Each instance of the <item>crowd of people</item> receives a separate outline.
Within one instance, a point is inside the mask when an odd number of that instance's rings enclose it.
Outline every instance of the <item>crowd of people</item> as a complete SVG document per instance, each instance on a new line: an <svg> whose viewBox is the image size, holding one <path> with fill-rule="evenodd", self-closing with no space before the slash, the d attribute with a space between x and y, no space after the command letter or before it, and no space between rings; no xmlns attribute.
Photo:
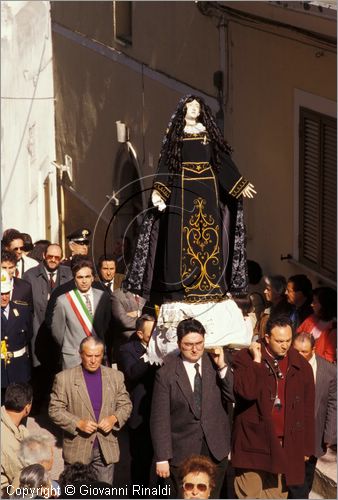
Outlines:
<svg viewBox="0 0 338 500"><path fill-rule="evenodd" d="M82 227L68 235L70 257L64 258L60 244L44 240L33 243L28 234L10 228L3 233L1 252L1 485L3 497L20 497L27 488L37 497L113 498L122 496L138 498L226 498L233 486L237 498L309 498L317 459L336 446L336 334L337 296L333 287L314 288L305 274L289 276L263 275L257 262L249 261L250 294L233 297L243 314L248 334L247 346L205 349L205 326L195 318L184 319L177 327L178 353L169 354L161 367L151 364L146 357L149 342L156 326L156 307L122 286L130 249L119 239L110 254L104 254L94 263L89 251L91 230ZM26 426L28 414L48 413L48 418L63 432L62 447L65 467L59 479L51 478L55 443L47 435L31 435ZM114 466L120 459L118 434L125 424L128 429L130 460L130 483L122 493L114 487ZM231 462L234 478L229 473Z"/></svg>

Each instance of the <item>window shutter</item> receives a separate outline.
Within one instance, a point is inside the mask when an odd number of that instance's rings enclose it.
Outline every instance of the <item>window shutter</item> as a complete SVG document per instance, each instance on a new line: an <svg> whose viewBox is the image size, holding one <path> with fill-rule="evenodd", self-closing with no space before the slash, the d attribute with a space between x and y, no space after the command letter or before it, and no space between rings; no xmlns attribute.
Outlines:
<svg viewBox="0 0 338 500"><path fill-rule="evenodd" d="M336 137L336 119L312 111L301 107L300 112L300 210L299 218L300 222L299 232L300 261L321 274L332 279L336 279L336 166L337 162Z"/></svg>
<svg viewBox="0 0 338 500"><path fill-rule="evenodd" d="M336 232L337 220L336 216L337 212L337 195L336 191L337 173L337 141L336 122L334 126L323 123L323 170L322 193L322 230L321 234L322 238L322 266L325 271L336 276L336 260L337 250L336 246L337 240Z"/></svg>

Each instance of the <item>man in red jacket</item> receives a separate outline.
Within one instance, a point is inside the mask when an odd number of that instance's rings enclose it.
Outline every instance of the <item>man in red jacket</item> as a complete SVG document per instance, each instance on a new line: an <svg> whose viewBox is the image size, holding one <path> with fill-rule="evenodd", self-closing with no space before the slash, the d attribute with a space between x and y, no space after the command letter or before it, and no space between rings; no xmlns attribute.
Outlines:
<svg viewBox="0 0 338 500"><path fill-rule="evenodd" d="M252 343L247 349L243 349L235 356L233 365L235 405L232 450L232 465L236 468L235 489L238 498L287 498L289 485L301 484L304 480L305 462L314 452L314 382L312 369L303 357L291 346L292 338L291 322L287 316L271 317L266 326L267 333L263 341Z"/></svg>

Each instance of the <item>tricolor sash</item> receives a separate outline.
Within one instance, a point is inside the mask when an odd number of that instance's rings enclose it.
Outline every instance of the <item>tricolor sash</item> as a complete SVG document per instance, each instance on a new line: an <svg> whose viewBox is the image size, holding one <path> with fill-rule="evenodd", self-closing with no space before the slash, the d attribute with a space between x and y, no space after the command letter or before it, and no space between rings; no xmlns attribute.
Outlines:
<svg viewBox="0 0 338 500"><path fill-rule="evenodd" d="M88 310L88 309L83 301L81 296L78 290L75 289L65 294L70 304L86 335L87 336L97 335L94 329L93 324L93 317Z"/></svg>

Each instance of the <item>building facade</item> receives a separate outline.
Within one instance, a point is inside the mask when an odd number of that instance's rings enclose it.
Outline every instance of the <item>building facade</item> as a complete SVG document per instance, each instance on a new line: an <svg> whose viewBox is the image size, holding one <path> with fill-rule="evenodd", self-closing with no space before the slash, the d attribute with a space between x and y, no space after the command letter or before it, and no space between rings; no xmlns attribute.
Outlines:
<svg viewBox="0 0 338 500"><path fill-rule="evenodd" d="M161 142L169 120L181 95L197 92L212 108L227 140L234 149L233 157L242 174L252 181L258 192L254 200L245 200L248 257L259 262L265 273L280 273L286 276L301 272L308 274L314 284L336 284L336 10L334 2L190 2L67 1L51 3L55 110L55 170L59 171L57 186L60 241L64 244L67 233L85 224L93 230L93 257L111 249L115 238L127 235L133 242L143 211L147 209L152 179L156 171Z"/></svg>
<svg viewBox="0 0 338 500"><path fill-rule="evenodd" d="M1 60L2 64L1 87L1 107L2 117L1 140L1 175L2 225L4 229L11 227L30 234L34 240L46 238L54 241L58 239L59 227L57 195L57 181L56 170L52 163L55 158L54 107L54 95L52 61L52 43L49 2L45 1L3 1L1 5Z"/></svg>

